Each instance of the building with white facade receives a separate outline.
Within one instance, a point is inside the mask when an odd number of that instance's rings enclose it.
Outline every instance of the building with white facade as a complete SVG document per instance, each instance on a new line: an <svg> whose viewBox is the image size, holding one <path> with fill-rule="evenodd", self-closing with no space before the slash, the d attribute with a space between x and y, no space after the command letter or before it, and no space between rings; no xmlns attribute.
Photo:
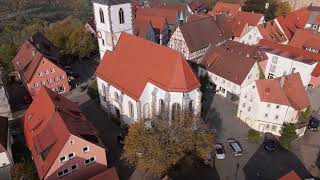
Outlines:
<svg viewBox="0 0 320 180"><path fill-rule="evenodd" d="M276 43L268 41L262 40L260 44L260 48L264 51L268 58L268 60L264 71L265 73L265 77L269 79L275 78L287 75L292 73L299 72L304 86L310 85L315 86L318 84L319 78L319 73L316 69L317 64L320 60L320 54L313 53L302 49L286 45L283 45Z"/></svg>
<svg viewBox="0 0 320 180"><path fill-rule="evenodd" d="M258 59L260 59L258 52L259 51L255 51L256 57L253 52L256 48L230 40L226 42L219 46L211 46L201 61L201 65L198 72L200 76L208 75L211 82L213 83L217 93L225 97L229 98L233 95L240 96L242 88L245 87L252 82L259 79L259 74Z"/></svg>
<svg viewBox="0 0 320 180"><path fill-rule="evenodd" d="M197 20L191 21L179 26L172 35L168 44L168 47L174 49L183 54L186 59L190 61L196 62L198 63L200 59L206 52L210 44L215 45L221 44L221 43L232 38L232 30L230 22L227 17L223 15L219 15L215 17L207 17L201 18Z"/></svg>
<svg viewBox="0 0 320 180"><path fill-rule="evenodd" d="M8 119L9 118L0 116L0 168L6 166L13 164L13 158L11 148L12 143L13 145L13 139L9 130L8 123Z"/></svg>
<svg viewBox="0 0 320 180"><path fill-rule="evenodd" d="M3 73L0 69L0 116L9 118L10 121L12 118L12 114L8 98L8 94L5 88L4 84L2 80L3 76Z"/></svg>
<svg viewBox="0 0 320 180"><path fill-rule="evenodd" d="M96 25L97 36L98 38L99 49L101 60L106 51L112 51L116 45L121 33L122 32L126 32L131 34L133 33L132 12L132 5L130 0L92 0L93 4L94 14Z"/></svg>
<svg viewBox="0 0 320 180"><path fill-rule="evenodd" d="M251 83L242 89L242 91L238 108L237 116L251 128L264 133L268 132L278 136L280 136L281 130L284 124L292 123L297 125L300 123L299 118L301 113L305 111L309 105L309 100L301 79L299 73L295 73L289 75L273 79L258 80ZM306 128L304 127L296 130L299 136L303 134Z"/></svg>
<svg viewBox="0 0 320 180"><path fill-rule="evenodd" d="M168 48L135 36L126 33L122 33L116 47L113 52L106 53L96 72L101 105L107 112L114 115L126 124L130 124L140 119L149 119L158 115L163 115L170 119L180 112L185 111L191 111L197 115L201 109L201 93L199 90L200 84L183 56L174 50Z"/></svg>

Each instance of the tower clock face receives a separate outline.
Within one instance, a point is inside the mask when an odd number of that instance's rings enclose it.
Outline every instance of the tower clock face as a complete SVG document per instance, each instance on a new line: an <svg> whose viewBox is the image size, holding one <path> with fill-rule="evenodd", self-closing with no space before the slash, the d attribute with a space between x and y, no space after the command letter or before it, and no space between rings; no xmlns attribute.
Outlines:
<svg viewBox="0 0 320 180"><path fill-rule="evenodd" d="M102 38L102 35L100 31L98 31L97 34L98 38Z"/></svg>

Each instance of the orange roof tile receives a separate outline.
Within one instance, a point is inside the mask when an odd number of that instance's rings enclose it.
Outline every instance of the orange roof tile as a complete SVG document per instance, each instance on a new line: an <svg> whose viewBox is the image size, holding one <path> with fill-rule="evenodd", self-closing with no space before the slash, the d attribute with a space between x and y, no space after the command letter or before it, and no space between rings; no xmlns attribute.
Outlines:
<svg viewBox="0 0 320 180"><path fill-rule="evenodd" d="M294 170L290 171L289 173L284 176L278 179L281 180L302 180L297 174Z"/></svg>
<svg viewBox="0 0 320 180"><path fill-rule="evenodd" d="M151 16L137 15L135 20L137 21L138 19L138 21L143 20L152 22L151 23L153 28L158 29L159 29L161 33L162 32L164 27L165 27L166 24L168 24L166 18L164 17L155 16Z"/></svg>
<svg viewBox="0 0 320 180"><path fill-rule="evenodd" d="M235 16L232 22L233 30L235 36L238 37L240 36L244 29L246 25L251 26L255 26L257 25L259 21L263 16L262 14L258 13L245 12L241 11Z"/></svg>
<svg viewBox="0 0 320 180"><path fill-rule="evenodd" d="M136 16L155 16L159 17L166 18L167 22L171 25L173 25L179 22L179 16L181 11L174 8L165 8L161 7L147 8L140 8L138 7L136 11Z"/></svg>
<svg viewBox="0 0 320 180"><path fill-rule="evenodd" d="M259 31L263 38L263 39L279 43L283 43L288 40L285 35L279 28L277 24L273 21L269 21L269 22L262 24L258 25L257 27Z"/></svg>
<svg viewBox="0 0 320 180"><path fill-rule="evenodd" d="M106 53L96 71L98 77L111 84L134 99L138 101L147 83L149 82L169 92L189 92L199 87L200 85L197 79L183 56L175 50L156 44L135 36L126 33L122 33L114 51Z"/></svg>
<svg viewBox="0 0 320 180"><path fill-rule="evenodd" d="M282 78L284 78L283 85L281 85L281 78L258 80L256 82L257 88L260 98L261 102L267 102L276 104L285 105L293 108L297 110L300 110L305 108L309 106L309 100L306 92L304 87L299 73L295 73L286 76Z"/></svg>
<svg viewBox="0 0 320 180"><path fill-rule="evenodd" d="M318 50L320 50L320 43L319 45L320 39L320 34L310 31L302 29L297 29L295 33L291 40L290 41L288 45L295 47L302 48L302 49L306 48L310 48Z"/></svg>
<svg viewBox="0 0 320 180"><path fill-rule="evenodd" d="M236 16L241 9L241 8L240 4L232 3L217 2L213 9L208 13L212 15L222 14L220 13L225 13L229 14L234 17L235 16Z"/></svg>

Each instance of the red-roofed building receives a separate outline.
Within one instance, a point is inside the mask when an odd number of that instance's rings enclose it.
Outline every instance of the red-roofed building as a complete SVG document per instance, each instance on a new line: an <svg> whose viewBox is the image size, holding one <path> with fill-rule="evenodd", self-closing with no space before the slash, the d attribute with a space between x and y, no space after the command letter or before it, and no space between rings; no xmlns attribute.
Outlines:
<svg viewBox="0 0 320 180"><path fill-rule="evenodd" d="M68 82L68 78L66 73L58 64L59 58L57 49L53 46L51 42L44 37L41 33L36 33L23 43L23 44L18 50L16 57L11 61L15 69L19 74L21 80L28 90L32 96L36 95L39 90L41 86L45 86L59 93L64 93L70 91L70 87Z"/></svg>
<svg viewBox="0 0 320 180"><path fill-rule="evenodd" d="M237 116L249 126L254 129L260 132L268 132L273 134L279 136L283 125L289 123L298 124L300 123L299 118L302 112L306 110L309 105L308 97L299 73L294 73L289 75L273 79L256 80L243 89L240 98L238 109ZM305 126L296 130L299 136L303 135L306 128Z"/></svg>
<svg viewBox="0 0 320 180"><path fill-rule="evenodd" d="M240 4L234 3L230 3L220 2L221 1L217 2L213 9L208 14L212 15L212 16L221 14L225 14L231 16L231 17L235 17L238 13L239 12L241 11L241 7Z"/></svg>
<svg viewBox="0 0 320 180"><path fill-rule="evenodd" d="M320 43L319 45L320 39L320 33L317 33L303 29L298 29L290 41L288 45L306 50L307 50L314 53L319 53L320 51Z"/></svg>
<svg viewBox="0 0 320 180"><path fill-rule="evenodd" d="M191 1L187 3L187 8L189 13L192 14L196 14L206 12L208 8L207 4L203 1L205 0L191 0Z"/></svg>
<svg viewBox="0 0 320 180"><path fill-rule="evenodd" d="M89 180L120 180L120 179L115 168L113 167L111 168L110 168L99 174L93 177L88 179Z"/></svg>
<svg viewBox="0 0 320 180"><path fill-rule="evenodd" d="M95 175L107 169L107 162L105 150L100 141L96 130L93 126L83 114L77 104L43 86L29 107L25 114L24 123L24 133L28 147L32 154L40 180L45 179L51 180L56 179L86 179Z"/></svg>
<svg viewBox="0 0 320 180"><path fill-rule="evenodd" d="M157 114L162 114L167 111L170 118L179 111L184 110L190 110L196 113L200 112L200 104L201 94L199 90L200 84L183 56L174 50L126 33L123 33L120 37L119 41L114 51L105 55L96 72L101 104L107 111L115 115L128 125L141 118L148 119Z"/></svg>

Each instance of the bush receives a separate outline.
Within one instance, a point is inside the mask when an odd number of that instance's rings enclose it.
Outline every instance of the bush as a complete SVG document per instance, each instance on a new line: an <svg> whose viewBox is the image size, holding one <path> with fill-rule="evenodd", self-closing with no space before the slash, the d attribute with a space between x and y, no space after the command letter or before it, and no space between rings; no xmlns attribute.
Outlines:
<svg viewBox="0 0 320 180"><path fill-rule="evenodd" d="M200 90L203 94L204 93L210 88L210 82L209 77L207 74L204 76L200 76L200 83L201 85Z"/></svg>
<svg viewBox="0 0 320 180"><path fill-rule="evenodd" d="M91 99L95 100L96 99L99 97L98 87L97 85L97 81L95 80L91 82L88 88L87 94L89 95Z"/></svg>
<svg viewBox="0 0 320 180"><path fill-rule="evenodd" d="M303 112L301 112L300 119L301 122L307 122L309 119L311 114L310 107L311 106L307 107L307 109Z"/></svg>
<svg viewBox="0 0 320 180"><path fill-rule="evenodd" d="M294 124L287 124L289 125L284 125L284 127L283 127L280 139L280 143L284 148L289 149L290 147L290 145L293 140L297 138L296 128Z"/></svg>
<svg viewBox="0 0 320 180"><path fill-rule="evenodd" d="M254 143L259 143L260 139L261 141L261 136L259 132L253 129L250 129L248 132L248 138L249 142Z"/></svg>
<svg viewBox="0 0 320 180"><path fill-rule="evenodd" d="M233 93L231 95L231 101L236 102L239 100L239 96Z"/></svg>

